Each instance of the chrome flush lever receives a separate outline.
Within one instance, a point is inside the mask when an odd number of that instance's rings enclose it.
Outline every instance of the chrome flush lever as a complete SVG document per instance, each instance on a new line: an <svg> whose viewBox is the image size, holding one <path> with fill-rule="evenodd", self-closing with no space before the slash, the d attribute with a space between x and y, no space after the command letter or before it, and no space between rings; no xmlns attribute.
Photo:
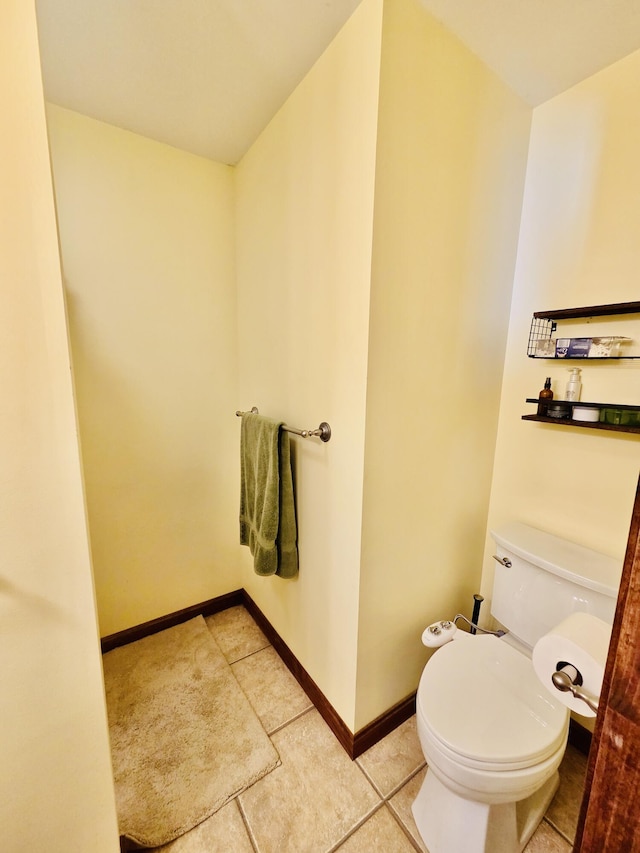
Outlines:
<svg viewBox="0 0 640 853"><path fill-rule="evenodd" d="M574 697L585 702L595 714L598 710L598 698L589 693L580 686L582 680L580 674L576 668L569 664L565 666L553 673L551 677L553 685L562 692L571 692Z"/></svg>
<svg viewBox="0 0 640 853"><path fill-rule="evenodd" d="M511 569L512 563L507 557L502 557L502 558L496 555L493 555L493 559L494 559L499 563L504 566Z"/></svg>

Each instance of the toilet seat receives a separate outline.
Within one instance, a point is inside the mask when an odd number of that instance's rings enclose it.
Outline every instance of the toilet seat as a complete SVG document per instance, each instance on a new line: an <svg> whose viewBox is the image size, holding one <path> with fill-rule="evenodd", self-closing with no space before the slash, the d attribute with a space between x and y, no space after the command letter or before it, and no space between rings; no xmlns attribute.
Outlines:
<svg viewBox="0 0 640 853"><path fill-rule="evenodd" d="M523 769L543 762L565 746L568 720L568 709L552 697L537 678L530 660L503 641L493 635L473 636L458 631L452 641L438 649L425 667L417 693L418 711L430 737L459 764L478 770L509 771Z"/></svg>

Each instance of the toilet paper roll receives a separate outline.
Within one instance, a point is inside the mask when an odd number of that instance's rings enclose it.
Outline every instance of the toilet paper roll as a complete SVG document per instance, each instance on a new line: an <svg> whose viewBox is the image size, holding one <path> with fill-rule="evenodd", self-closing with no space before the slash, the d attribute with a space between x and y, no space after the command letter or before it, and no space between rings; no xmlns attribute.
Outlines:
<svg viewBox="0 0 640 853"><path fill-rule="evenodd" d="M577 612L571 615L556 626L539 640L534 647L532 656L534 670L542 683L555 698L575 712L583 716L595 716L595 712L590 709L585 702L568 692L563 692L556 688L552 681L552 674L564 664L569 663L578 670L582 677L582 688L594 696L599 697L601 689L611 633L611 625L590 614Z"/></svg>

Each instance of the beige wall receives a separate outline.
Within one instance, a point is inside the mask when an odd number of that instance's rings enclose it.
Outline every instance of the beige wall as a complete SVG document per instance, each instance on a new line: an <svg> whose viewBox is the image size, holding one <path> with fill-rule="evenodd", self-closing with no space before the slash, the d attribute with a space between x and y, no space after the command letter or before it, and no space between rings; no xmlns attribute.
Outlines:
<svg viewBox="0 0 640 853"><path fill-rule="evenodd" d="M550 372L558 395L564 368L525 358L530 313L535 309L634 299L632 271L637 265L634 208L639 180L635 156L640 128L629 105L635 102L638 57L631 57L535 111L528 164L531 111L413 0L366 0L234 171L52 107L51 137L70 310L102 633L109 633L243 585L354 732L414 689L427 654L418 639L424 626L435 619L471 610L473 591L490 597L491 572L487 525L512 516L616 555L624 550L639 461L637 439L523 423L524 397L535 395ZM330 444L293 438L301 572L294 582L256 577L248 550L237 545L239 423L232 412L253 406L298 427L330 421L334 434ZM584 394L597 399L637 402L637 367L632 363L586 367ZM525 169L527 174L524 216L519 236Z"/></svg>
<svg viewBox="0 0 640 853"><path fill-rule="evenodd" d="M354 722L367 349L376 129L382 0L366 0L237 167L239 358L239 409L257 405L262 413L301 427L317 426L321 420L329 421L334 433L329 444L294 438L300 565L300 576L295 582L255 576L248 549L243 549L243 584L349 726Z"/></svg>
<svg viewBox="0 0 640 853"><path fill-rule="evenodd" d="M233 272L225 250L233 223L226 209L230 170L52 106L50 128L73 342L93 547L103 635L244 585L350 727L357 729L414 689L425 654L418 637L426 622L469 606L479 573L530 112L413 0L367 0L235 169L238 355L234 358ZM299 427L330 421L334 434L330 444L294 439L301 574L293 583L255 577L248 550L237 547L237 461L239 425L231 413L254 405ZM434 398L446 410L463 402L474 418L433 418ZM395 416L400 416L402 453L388 451ZM457 353L451 360L431 358L435 347Z"/></svg>
<svg viewBox="0 0 640 853"><path fill-rule="evenodd" d="M118 851L118 842L96 618L69 364L69 359L33 4L9 0L0 6L0 117L2 154L0 161L0 286L3 308L0 314L1 455L0 524L2 559L0 570L0 642L2 761L0 776L0 843L4 850L64 853L71 850Z"/></svg>
<svg viewBox="0 0 640 853"><path fill-rule="evenodd" d="M423 629L432 621L472 611L472 595L479 587L500 388L528 143L531 110L422 8L418 0L385 0L376 177L375 217L367 405L356 729L414 691L427 654L419 639Z"/></svg>
<svg viewBox="0 0 640 853"><path fill-rule="evenodd" d="M525 353L532 311L637 300L640 259L638 224L640 189L640 117L637 106L640 95L640 51L587 80L535 110L511 316L488 527L515 518L621 559L624 555L640 463L640 443L636 436L551 426L521 421L521 415L536 411L524 398L537 396L546 375L551 376L556 398L563 398L568 366L561 362L532 360ZM640 362L636 362L577 363L583 370L583 400L640 404ZM570 334L625 334L640 341L640 320L624 316L611 322L571 323L558 328ZM488 537L483 586L488 597L492 578L491 541Z"/></svg>
<svg viewBox="0 0 640 853"><path fill-rule="evenodd" d="M68 303L90 527L101 633L106 635L238 588L236 368L233 193L232 169L51 105L48 117L66 290Z"/></svg>

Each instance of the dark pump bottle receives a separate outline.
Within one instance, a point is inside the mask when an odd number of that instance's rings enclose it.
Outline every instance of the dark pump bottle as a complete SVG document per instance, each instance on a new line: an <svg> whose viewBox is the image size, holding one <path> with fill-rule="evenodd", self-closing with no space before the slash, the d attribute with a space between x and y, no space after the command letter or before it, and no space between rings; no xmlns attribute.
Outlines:
<svg viewBox="0 0 640 853"><path fill-rule="evenodd" d="M553 392L551 389L551 378L547 377L544 384L544 388L539 392L539 400L537 412L538 416L547 416L548 406L551 400L553 400Z"/></svg>

